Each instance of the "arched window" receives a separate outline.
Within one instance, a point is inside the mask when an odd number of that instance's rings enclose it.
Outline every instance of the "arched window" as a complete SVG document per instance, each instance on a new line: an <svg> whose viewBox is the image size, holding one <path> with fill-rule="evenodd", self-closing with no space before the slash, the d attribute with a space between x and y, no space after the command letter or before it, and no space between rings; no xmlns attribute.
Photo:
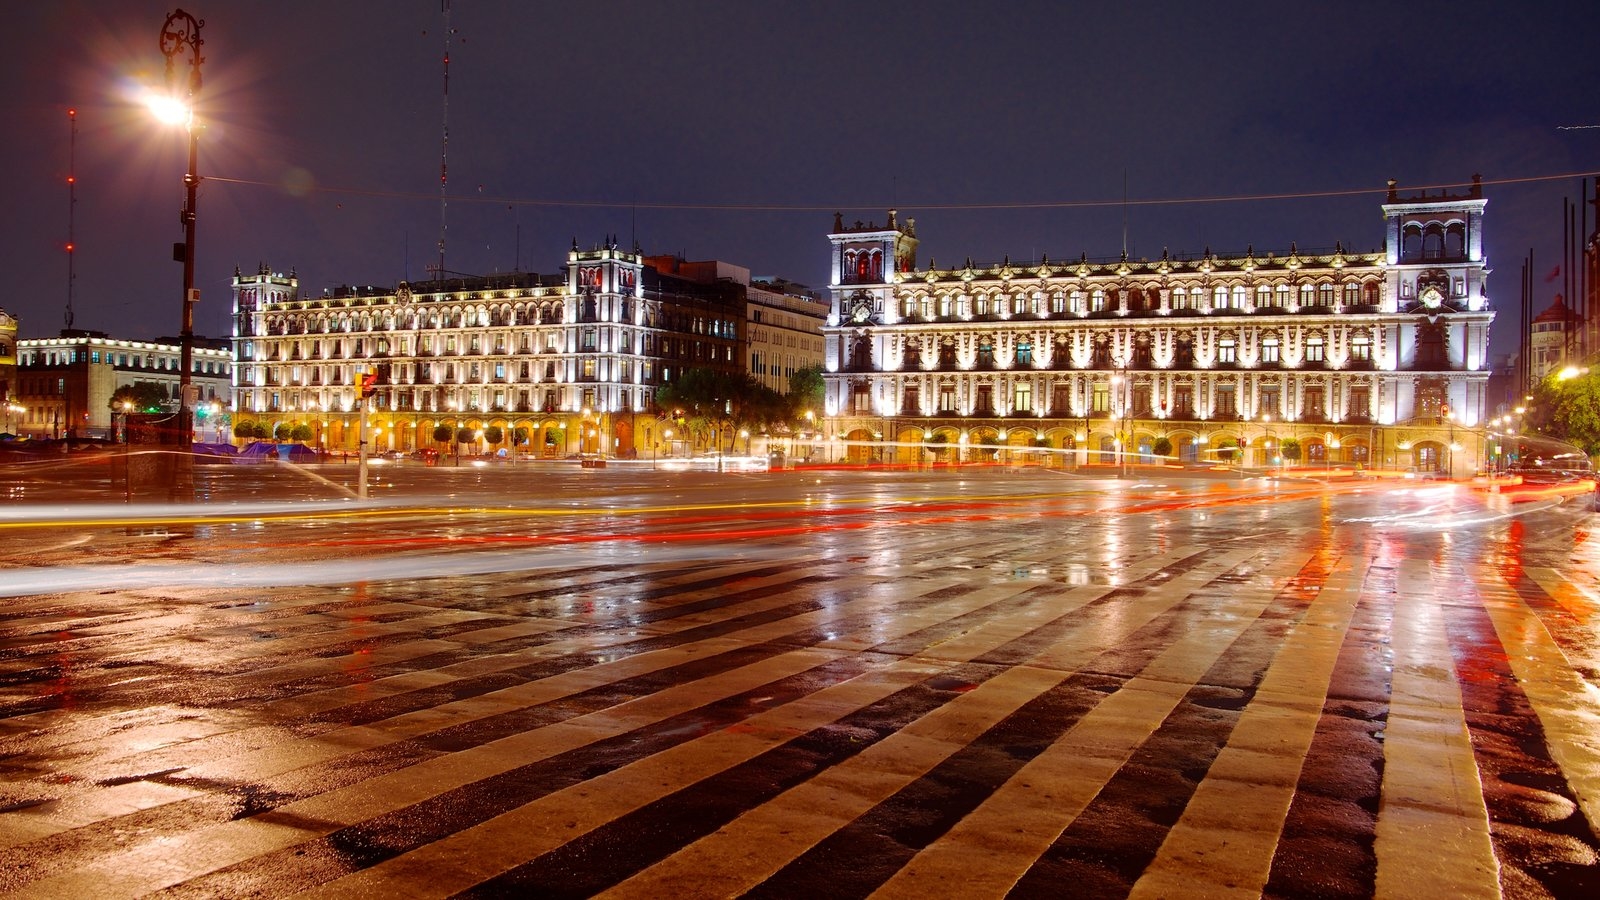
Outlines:
<svg viewBox="0 0 1600 900"><path fill-rule="evenodd" d="M1334 285L1330 282L1325 282L1318 285L1318 296L1317 305L1330 307L1334 305Z"/></svg>
<svg viewBox="0 0 1600 900"><path fill-rule="evenodd" d="M1170 309L1184 309L1188 308L1188 299L1186 289L1180 287L1172 290L1169 296Z"/></svg>
<svg viewBox="0 0 1600 900"><path fill-rule="evenodd" d="M1424 260L1437 260L1443 258L1444 246L1444 237L1442 227L1436 224L1432 224L1424 231L1422 244Z"/></svg>
<svg viewBox="0 0 1600 900"><path fill-rule="evenodd" d="M1275 289L1276 301L1276 305L1283 308L1288 308L1291 304L1292 293L1290 286L1286 284L1280 284Z"/></svg>
<svg viewBox="0 0 1600 900"><path fill-rule="evenodd" d="M1236 309L1245 309L1246 303L1247 289L1242 285L1235 285L1232 291L1232 299L1231 308Z"/></svg>
<svg viewBox="0 0 1600 900"><path fill-rule="evenodd" d="M1106 296L1104 291L1100 289L1095 289L1091 295L1091 312L1103 312L1106 308Z"/></svg>
<svg viewBox="0 0 1600 900"><path fill-rule="evenodd" d="M1228 301L1227 287L1220 285L1214 289L1212 301L1213 309L1227 309Z"/></svg>
<svg viewBox="0 0 1600 900"><path fill-rule="evenodd" d="M1343 303L1348 306L1359 305L1361 301L1361 286L1357 283L1349 283L1344 286L1344 296Z"/></svg>
<svg viewBox="0 0 1600 900"><path fill-rule="evenodd" d="M1272 300L1272 288L1268 285L1259 285L1256 290L1255 303L1257 307L1270 307L1273 305Z"/></svg>
<svg viewBox="0 0 1600 900"><path fill-rule="evenodd" d="M1422 245L1423 241L1420 226L1411 225L1404 228L1402 235L1402 261L1412 262L1422 259Z"/></svg>

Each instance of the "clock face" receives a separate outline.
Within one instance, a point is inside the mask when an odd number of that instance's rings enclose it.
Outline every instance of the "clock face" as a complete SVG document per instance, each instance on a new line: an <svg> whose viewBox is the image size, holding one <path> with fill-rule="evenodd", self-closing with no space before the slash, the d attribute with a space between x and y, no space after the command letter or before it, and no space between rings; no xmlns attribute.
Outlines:
<svg viewBox="0 0 1600 900"><path fill-rule="evenodd" d="M1420 298L1423 305L1429 308L1438 308L1442 302L1442 295L1437 287L1429 286L1421 292Z"/></svg>

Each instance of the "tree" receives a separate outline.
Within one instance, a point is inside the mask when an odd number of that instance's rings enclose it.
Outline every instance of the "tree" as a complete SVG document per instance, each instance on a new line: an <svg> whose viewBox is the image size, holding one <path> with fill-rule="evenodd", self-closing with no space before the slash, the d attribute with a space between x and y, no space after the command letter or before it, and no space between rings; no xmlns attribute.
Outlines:
<svg viewBox="0 0 1600 900"><path fill-rule="evenodd" d="M512 442L514 447L520 447L525 446L529 443L530 437L529 429L525 427L519 426L512 430Z"/></svg>
<svg viewBox="0 0 1600 900"><path fill-rule="evenodd" d="M810 366L796 371L790 376L788 398L793 423L804 421L804 414L808 411L819 417L823 414L825 399L825 383L821 366Z"/></svg>
<svg viewBox="0 0 1600 900"><path fill-rule="evenodd" d="M1225 462L1233 460L1236 452L1237 442L1232 439L1226 438L1222 438L1216 445L1218 458Z"/></svg>
<svg viewBox="0 0 1600 900"><path fill-rule="evenodd" d="M233 427L233 433L237 438L244 439L250 439L256 437L258 423L246 420L242 420L235 423Z"/></svg>
<svg viewBox="0 0 1600 900"><path fill-rule="evenodd" d="M436 425L432 433L432 438L435 443L448 443L452 438L454 433L452 427L446 424Z"/></svg>
<svg viewBox="0 0 1600 900"><path fill-rule="evenodd" d="M314 430L309 424L303 423L297 423L292 428L290 434L290 439L299 442L305 442L311 440L314 435Z"/></svg>
<svg viewBox="0 0 1600 900"><path fill-rule="evenodd" d="M1159 457L1168 457L1172 454L1173 446L1171 441L1167 436L1162 436L1155 439L1152 445L1152 453Z"/></svg>
<svg viewBox="0 0 1600 900"><path fill-rule="evenodd" d="M1281 443L1280 448L1280 452L1283 458L1292 462L1298 461L1301 457L1302 451L1302 447L1299 441L1294 438L1285 438Z"/></svg>
<svg viewBox="0 0 1600 900"><path fill-rule="evenodd" d="M160 412L165 401L169 399L167 390L161 383L146 381L136 381L131 384L117 388L110 397L109 406L112 410L122 412L124 402L132 402L133 411L149 413Z"/></svg>
<svg viewBox="0 0 1600 900"><path fill-rule="evenodd" d="M785 420L791 409L784 397L746 374L706 368L692 368L685 371L676 379L658 389L656 399L659 408L672 411L676 424L698 439L710 436L720 450L726 440L726 449L731 453L740 430L759 432Z"/></svg>
<svg viewBox="0 0 1600 900"><path fill-rule="evenodd" d="M472 442L475 436L474 429L466 426L459 426L455 432L455 440L457 444L467 444Z"/></svg>
<svg viewBox="0 0 1600 900"><path fill-rule="evenodd" d="M1537 387L1525 421L1540 433L1576 445L1591 457L1600 454L1600 371L1563 379L1558 372L1548 376Z"/></svg>
<svg viewBox="0 0 1600 900"><path fill-rule="evenodd" d="M276 440L282 442L292 440L293 427L290 423L284 422L278 422L274 428L273 435Z"/></svg>
<svg viewBox="0 0 1600 900"><path fill-rule="evenodd" d="M495 425L488 425L483 432L483 437L486 443L492 447L499 445L504 440L505 434L501 426Z"/></svg>
<svg viewBox="0 0 1600 900"><path fill-rule="evenodd" d="M266 440L271 439L273 435L273 430L269 424L265 422L256 422L253 437L257 439Z"/></svg>

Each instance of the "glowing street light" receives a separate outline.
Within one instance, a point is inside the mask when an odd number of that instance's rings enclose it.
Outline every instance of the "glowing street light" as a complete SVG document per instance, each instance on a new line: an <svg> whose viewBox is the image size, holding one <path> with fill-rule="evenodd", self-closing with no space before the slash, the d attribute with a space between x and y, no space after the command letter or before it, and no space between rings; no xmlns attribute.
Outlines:
<svg viewBox="0 0 1600 900"><path fill-rule="evenodd" d="M201 85L202 39L199 33L205 22L178 8L168 16L160 33L159 47L166 58L166 75L170 96L158 103L150 103L151 107L163 121L186 126L189 138L188 164L185 176L185 204L180 213L180 221L184 228L184 242L174 246L174 258L183 264L181 348L177 428L182 447L181 460L189 460L189 446L193 439L192 427L193 307L198 297L194 288L195 272L195 235L198 177L197 170L199 132L194 119L194 109ZM189 77L184 98L179 98L175 69L177 57L188 55Z"/></svg>

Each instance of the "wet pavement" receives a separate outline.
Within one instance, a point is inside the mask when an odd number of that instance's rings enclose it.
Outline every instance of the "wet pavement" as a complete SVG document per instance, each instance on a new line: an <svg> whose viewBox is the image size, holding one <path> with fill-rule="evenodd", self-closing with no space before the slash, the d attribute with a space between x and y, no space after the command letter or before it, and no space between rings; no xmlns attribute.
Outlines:
<svg viewBox="0 0 1600 900"><path fill-rule="evenodd" d="M0 893L22 896L445 896L1590 897L1600 895L1600 552L1592 540L1594 495L1574 490L1136 470L1127 478L1040 469L810 470L741 474L556 466L375 467L371 501L352 499L353 466L223 467L198 473L195 504L126 503L113 479L66 461L0 470Z"/></svg>

